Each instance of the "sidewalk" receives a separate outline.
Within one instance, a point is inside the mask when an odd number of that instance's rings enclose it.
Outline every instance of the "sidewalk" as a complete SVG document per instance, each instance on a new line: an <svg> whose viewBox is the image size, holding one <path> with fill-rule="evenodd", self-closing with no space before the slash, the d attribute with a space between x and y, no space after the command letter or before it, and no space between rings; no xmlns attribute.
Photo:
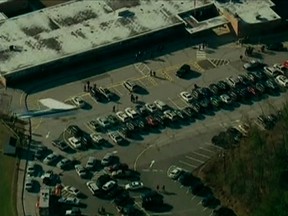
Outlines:
<svg viewBox="0 0 288 216"><path fill-rule="evenodd" d="M25 179L25 172L26 164L26 160L20 159L19 164L18 171L17 188L16 204L17 210L17 215L20 216L25 216L24 208L23 203L24 202L23 197L23 193L24 189L23 187Z"/></svg>

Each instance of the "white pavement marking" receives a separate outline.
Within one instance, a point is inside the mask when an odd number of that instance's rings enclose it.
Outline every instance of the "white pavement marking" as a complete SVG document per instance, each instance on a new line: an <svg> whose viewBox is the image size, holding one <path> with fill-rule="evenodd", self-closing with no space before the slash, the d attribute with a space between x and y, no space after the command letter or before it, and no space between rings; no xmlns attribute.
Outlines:
<svg viewBox="0 0 288 216"><path fill-rule="evenodd" d="M198 156L204 157L208 159L211 157L197 152L193 152L193 154L200 155Z"/></svg>
<svg viewBox="0 0 288 216"><path fill-rule="evenodd" d="M115 150L111 153L116 154L119 152L116 150Z"/></svg>
<svg viewBox="0 0 288 216"><path fill-rule="evenodd" d="M50 131L49 130L46 136L46 139L48 139L50 135Z"/></svg>
<svg viewBox="0 0 288 216"><path fill-rule="evenodd" d="M194 195L191 199L191 201L195 199L196 197L196 195Z"/></svg>
<svg viewBox="0 0 288 216"><path fill-rule="evenodd" d="M197 204L197 205L201 205L201 201L200 200Z"/></svg>
<svg viewBox="0 0 288 216"><path fill-rule="evenodd" d="M152 216L137 202L134 203L138 206L138 208L144 212L146 216Z"/></svg>
<svg viewBox="0 0 288 216"><path fill-rule="evenodd" d="M186 195L187 194L190 192L189 189L186 191Z"/></svg>
<svg viewBox="0 0 288 216"><path fill-rule="evenodd" d="M140 157L148 150L154 146L152 145L150 145L141 152L140 153L135 160L133 167L136 172L137 169L137 163Z"/></svg>
<svg viewBox="0 0 288 216"><path fill-rule="evenodd" d="M193 168L197 168L197 166L193 165L183 161L179 160L179 164L180 163Z"/></svg>
<svg viewBox="0 0 288 216"><path fill-rule="evenodd" d="M181 109L183 107L178 106L169 96L168 99L177 109Z"/></svg>
<svg viewBox="0 0 288 216"><path fill-rule="evenodd" d="M214 153L216 152L202 147L199 148L201 149L208 152L213 153Z"/></svg>
<svg viewBox="0 0 288 216"><path fill-rule="evenodd" d="M158 170L156 169L151 170L154 172L158 172Z"/></svg>
<svg viewBox="0 0 288 216"><path fill-rule="evenodd" d="M142 171L147 172L151 171L149 170L151 169L142 169Z"/></svg>
<svg viewBox="0 0 288 216"><path fill-rule="evenodd" d="M198 159L196 159L190 156L185 156L186 159L187 157L187 159L195 161L200 163L204 163L206 162Z"/></svg>
<svg viewBox="0 0 288 216"><path fill-rule="evenodd" d="M149 168L152 168L153 164L154 166L155 160L152 160L150 164Z"/></svg>
<svg viewBox="0 0 288 216"><path fill-rule="evenodd" d="M207 207L206 207L202 210L203 212L207 210Z"/></svg>
<svg viewBox="0 0 288 216"><path fill-rule="evenodd" d="M123 96L123 92L122 94L116 87L110 87L114 90L111 91L114 92L112 91L116 92L116 94L120 95L118 96Z"/></svg>

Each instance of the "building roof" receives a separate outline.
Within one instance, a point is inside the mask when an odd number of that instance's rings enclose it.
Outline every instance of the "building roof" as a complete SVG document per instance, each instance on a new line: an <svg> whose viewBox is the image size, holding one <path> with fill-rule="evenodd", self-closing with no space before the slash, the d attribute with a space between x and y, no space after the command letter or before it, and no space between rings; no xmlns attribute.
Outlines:
<svg viewBox="0 0 288 216"><path fill-rule="evenodd" d="M86 0L78 1L73 1L2 21L0 21L0 71L2 75L8 74L20 70L56 60L62 58L117 42L171 26L179 24L183 22L175 16L179 13L189 10L195 6L194 0L182 0L175 1L169 0L156 0L150 1L144 0L124 1L104 0L92 1ZM197 6L208 2L211 0L197 0ZM121 16L118 15L121 11Z"/></svg>
<svg viewBox="0 0 288 216"><path fill-rule="evenodd" d="M276 20L281 18L271 7L275 6L275 4L270 0L240 0L237 2L228 2L220 4L219 5L224 8L231 12L232 14L236 15L245 22L249 24L253 24L267 22Z"/></svg>

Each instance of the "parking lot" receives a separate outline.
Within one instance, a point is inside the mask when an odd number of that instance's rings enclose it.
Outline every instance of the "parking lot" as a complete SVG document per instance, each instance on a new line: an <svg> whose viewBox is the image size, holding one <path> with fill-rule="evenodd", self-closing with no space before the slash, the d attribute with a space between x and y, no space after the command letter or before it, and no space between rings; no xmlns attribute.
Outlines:
<svg viewBox="0 0 288 216"><path fill-rule="evenodd" d="M220 131L236 125L248 118L254 118L263 112L272 112L274 107L278 107L285 99L286 92L278 96L266 96L259 100L255 100L251 103L238 105L233 108L207 114L188 122L170 126L160 130L154 130L148 133L137 133L137 138L128 138L129 144L124 146L113 143L105 131L102 135L111 145L99 148L90 148L86 150L77 150L73 153L63 152L51 144L54 139L62 139L67 142L69 137L65 131L70 125L76 125L88 134L96 132L86 124L92 120L113 114L113 105L117 111L122 111L129 107L135 107L135 103L130 101L131 93L123 86L123 82L128 79L146 90L137 94L139 103L152 103L158 99L175 109L181 109L190 105L180 97L179 93L183 91L191 91L196 83L201 87L207 86L211 83L226 79L227 77L245 73L242 67L244 63L239 60L239 55L244 49L226 46L215 50L209 50L204 54L197 51L193 47L144 62L140 62L130 65L96 76L40 92L36 94L29 95L28 100L29 109L36 109L40 108L39 99L48 97L71 103L71 99L76 96L82 97L86 104L84 108L78 111L76 115L54 118L39 118L31 119L34 144L31 148L36 150L36 146L43 145L66 158L77 161L84 166L90 156L95 156L99 162L108 153L118 156L121 162L128 164L130 169L139 172L140 178L146 187L158 191L163 195L167 208L157 213L143 209L141 203L141 192L131 192L130 194L135 200L135 207L144 211L144 215L212 215L212 209L202 206L201 201L203 197L193 195L188 187L182 186L178 181L167 178L167 171L173 166L179 167L186 171L190 172L203 165L210 158L221 153L222 149L211 143L211 138ZM65 185L73 186L80 190L85 196L80 201L84 203L83 212L88 215L95 215L96 209L103 206L110 214L117 214L116 208L112 201L94 197L85 184L89 180L80 178L74 169L63 171L54 165L50 166L37 161L39 168L34 179L42 184L41 174L48 170L60 175L61 182ZM88 80L93 85L105 87L118 96L116 100L103 103L95 100L90 93L84 91L84 85ZM38 194L25 192L25 210L27 215L35 215ZM174 72L185 63L190 65L192 69L197 71L197 76L186 79L179 79ZM271 64L285 61L285 53L280 53L276 55L263 55L264 63ZM92 171L89 179L96 180L104 173L103 168ZM128 180L118 180L118 185L123 186L129 182ZM151 69L156 72L155 76L150 76ZM19 97L19 103L23 105L23 97ZM203 55L209 59L208 63L204 61ZM69 196L68 192L64 192L63 196ZM161 190L164 184L166 190Z"/></svg>

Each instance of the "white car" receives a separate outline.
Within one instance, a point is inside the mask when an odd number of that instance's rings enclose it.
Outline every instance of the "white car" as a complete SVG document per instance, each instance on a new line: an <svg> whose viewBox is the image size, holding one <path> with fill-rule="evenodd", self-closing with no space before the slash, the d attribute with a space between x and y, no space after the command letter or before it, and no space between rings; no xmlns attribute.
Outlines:
<svg viewBox="0 0 288 216"><path fill-rule="evenodd" d="M65 191L66 191L71 194L77 197L78 196L82 193L79 191L79 190L72 186L66 186L62 189Z"/></svg>
<svg viewBox="0 0 288 216"><path fill-rule="evenodd" d="M157 106L156 108L155 104L150 103L146 103L145 106L146 109L151 113L155 113L157 110Z"/></svg>
<svg viewBox="0 0 288 216"><path fill-rule="evenodd" d="M88 181L86 184L88 188L94 196L97 192L98 191L100 190L96 183L97 182L92 181Z"/></svg>
<svg viewBox="0 0 288 216"><path fill-rule="evenodd" d="M130 118L128 116L125 112L122 111L118 111L116 114L116 115L120 121L124 122L128 122Z"/></svg>
<svg viewBox="0 0 288 216"><path fill-rule="evenodd" d="M110 123L107 118L103 117L99 117L96 119L100 126L101 126L105 128L109 127L110 125Z"/></svg>
<svg viewBox="0 0 288 216"><path fill-rule="evenodd" d="M251 70L256 68L260 66L261 65L263 65L263 61L262 61L259 59L253 59L251 60L250 61L250 62L244 64L243 67L243 68L247 70Z"/></svg>
<svg viewBox="0 0 288 216"><path fill-rule="evenodd" d="M77 106L79 107L83 107L85 104L84 100L80 97L78 96L72 98L72 102Z"/></svg>
<svg viewBox="0 0 288 216"><path fill-rule="evenodd" d="M52 153L48 155L43 161L43 163L48 164L48 165L51 164L58 159L58 155L54 154L56 153Z"/></svg>
<svg viewBox="0 0 288 216"><path fill-rule="evenodd" d="M288 80L284 75L280 75L276 77L275 80L278 85L284 87L288 87Z"/></svg>
<svg viewBox="0 0 288 216"><path fill-rule="evenodd" d="M119 144L123 142L124 140L124 138L119 134L121 133L115 132L110 132L108 135L114 143Z"/></svg>
<svg viewBox="0 0 288 216"><path fill-rule="evenodd" d="M243 135L243 136L247 136L248 133L250 129L250 126L246 123L242 123L244 124L240 124L237 126L237 130L241 132Z"/></svg>
<svg viewBox="0 0 288 216"><path fill-rule="evenodd" d="M280 71L284 72L283 73L283 75L286 70L287 72L287 69L283 64L277 63L273 65L273 67Z"/></svg>
<svg viewBox="0 0 288 216"><path fill-rule="evenodd" d="M228 85L232 87L235 87L239 82L238 78L234 78L231 76L227 78L226 78Z"/></svg>
<svg viewBox="0 0 288 216"><path fill-rule="evenodd" d="M265 66L264 69L264 73L271 77L277 77L279 75L284 75L284 72L282 71L277 70L275 67L269 67Z"/></svg>
<svg viewBox="0 0 288 216"><path fill-rule="evenodd" d="M144 187L144 184L142 182L138 181L134 181L130 183L125 185L125 189L128 190L136 190L140 189Z"/></svg>
<svg viewBox="0 0 288 216"><path fill-rule="evenodd" d="M108 191L115 187L117 184L115 181L112 180L106 183L102 186L102 190L107 191Z"/></svg>
<svg viewBox="0 0 288 216"><path fill-rule="evenodd" d="M70 197L62 197L57 201L60 203L62 203L72 205L78 205L80 204L80 200L78 198Z"/></svg>
<svg viewBox="0 0 288 216"><path fill-rule="evenodd" d="M220 97L221 101L227 104L229 104L233 101L232 100L230 96L226 94L224 94L220 95Z"/></svg>
<svg viewBox="0 0 288 216"><path fill-rule="evenodd" d="M125 109L125 113L131 118L134 119L139 117L138 111L137 113L134 109L133 109L130 107L129 107Z"/></svg>
<svg viewBox="0 0 288 216"><path fill-rule="evenodd" d="M180 93L181 98L188 103L192 102L193 98L191 94L189 92L185 91L184 91Z"/></svg>
<svg viewBox="0 0 288 216"><path fill-rule="evenodd" d="M68 138L68 141L72 148L73 147L75 149L80 149L82 147L81 140L75 137L72 137Z"/></svg>
<svg viewBox="0 0 288 216"><path fill-rule="evenodd" d="M27 169L27 174L30 176L35 174L35 164L34 163L30 161L28 164Z"/></svg>
<svg viewBox="0 0 288 216"><path fill-rule="evenodd" d="M93 169L96 164L96 158L92 156L90 157L89 157L85 167L87 168L85 169Z"/></svg>
<svg viewBox="0 0 288 216"><path fill-rule="evenodd" d="M168 119L172 121L176 121L178 117L178 116L174 111L170 110L167 110L163 112L164 116L168 118Z"/></svg>
<svg viewBox="0 0 288 216"><path fill-rule="evenodd" d="M168 177L174 180L178 179L181 174L183 173L183 169L182 169L178 167L173 167L170 171L169 169L167 176L168 174Z"/></svg>
<svg viewBox="0 0 288 216"><path fill-rule="evenodd" d="M25 190L30 191L34 190L33 189L33 180L29 178L27 180L26 178L25 184L24 188L25 186Z"/></svg>
<svg viewBox="0 0 288 216"><path fill-rule="evenodd" d="M101 135L96 133L92 133L91 135L90 133L90 139L91 137L92 141L98 144L104 143L105 141L105 140Z"/></svg>
<svg viewBox="0 0 288 216"><path fill-rule="evenodd" d="M81 165L75 165L74 168L75 166L75 170L80 177L82 178L86 177L87 173L85 168Z"/></svg>
<svg viewBox="0 0 288 216"><path fill-rule="evenodd" d="M162 101L160 100L155 100L154 103L157 108L162 111L164 111L170 108L169 107L169 106Z"/></svg>

